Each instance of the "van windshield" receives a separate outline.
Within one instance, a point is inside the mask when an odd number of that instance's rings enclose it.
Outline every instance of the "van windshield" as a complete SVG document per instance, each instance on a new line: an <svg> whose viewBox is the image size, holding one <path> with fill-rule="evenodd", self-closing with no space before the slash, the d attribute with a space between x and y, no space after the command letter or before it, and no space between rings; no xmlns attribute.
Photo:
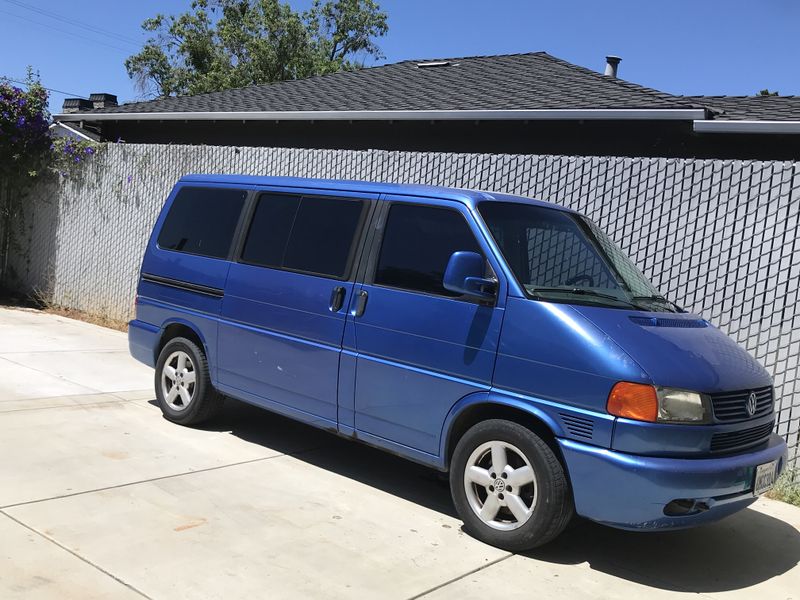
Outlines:
<svg viewBox="0 0 800 600"><path fill-rule="evenodd" d="M603 305L608 307L655 311L682 312L679 307L662 296L637 268L598 226L581 215L549 208L519 203L483 202L479 204L479 211L512 271L529 296L536 299L561 302Z"/></svg>

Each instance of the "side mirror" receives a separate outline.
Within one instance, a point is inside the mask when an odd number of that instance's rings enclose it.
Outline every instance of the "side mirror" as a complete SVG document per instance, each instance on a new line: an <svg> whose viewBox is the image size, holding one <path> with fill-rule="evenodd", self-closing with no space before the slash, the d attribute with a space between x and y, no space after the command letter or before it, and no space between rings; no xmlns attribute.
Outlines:
<svg viewBox="0 0 800 600"><path fill-rule="evenodd" d="M486 300L493 300L495 297L497 284L496 280L484 277L485 271L485 260L479 253L465 251L459 251L452 254L448 262L443 278L443 287L450 291Z"/></svg>

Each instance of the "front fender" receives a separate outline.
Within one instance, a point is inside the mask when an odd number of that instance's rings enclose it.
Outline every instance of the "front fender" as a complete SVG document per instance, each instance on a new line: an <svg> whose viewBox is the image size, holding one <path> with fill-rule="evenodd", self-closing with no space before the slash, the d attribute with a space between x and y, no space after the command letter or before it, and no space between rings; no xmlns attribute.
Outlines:
<svg viewBox="0 0 800 600"><path fill-rule="evenodd" d="M440 448L439 455L445 463L448 459L447 454L454 423L468 410L480 405L511 408L529 414L544 423L553 433L557 437L565 437L563 426L547 412L528 399L516 397L494 391L482 391L472 393L464 397L453 405L444 422L440 439Z"/></svg>

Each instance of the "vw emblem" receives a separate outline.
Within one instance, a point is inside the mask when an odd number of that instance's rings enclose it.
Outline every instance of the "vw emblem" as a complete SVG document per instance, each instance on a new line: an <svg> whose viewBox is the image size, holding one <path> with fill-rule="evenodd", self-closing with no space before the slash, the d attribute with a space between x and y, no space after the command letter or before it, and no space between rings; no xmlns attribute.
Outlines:
<svg viewBox="0 0 800 600"><path fill-rule="evenodd" d="M757 397L755 392L751 392L748 397L746 402L745 407L747 413L751 418L755 414L757 407Z"/></svg>

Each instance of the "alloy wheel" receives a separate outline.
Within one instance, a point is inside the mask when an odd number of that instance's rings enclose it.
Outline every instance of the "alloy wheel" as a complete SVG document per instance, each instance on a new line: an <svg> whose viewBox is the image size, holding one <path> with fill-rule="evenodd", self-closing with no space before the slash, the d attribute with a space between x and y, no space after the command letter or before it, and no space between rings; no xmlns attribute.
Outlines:
<svg viewBox="0 0 800 600"><path fill-rule="evenodd" d="M536 506L538 487L534 470L526 456L514 445L500 441L491 441L482 444L474 450L467 461L463 476L464 485L469 505L483 523L497 530L513 530L523 525L531 516Z"/></svg>
<svg viewBox="0 0 800 600"><path fill-rule="evenodd" d="M192 401L196 387L196 372L194 364L190 356L186 352L179 350L169 355L162 368L161 379L162 392L165 402L172 410L180 412L186 409Z"/></svg>

